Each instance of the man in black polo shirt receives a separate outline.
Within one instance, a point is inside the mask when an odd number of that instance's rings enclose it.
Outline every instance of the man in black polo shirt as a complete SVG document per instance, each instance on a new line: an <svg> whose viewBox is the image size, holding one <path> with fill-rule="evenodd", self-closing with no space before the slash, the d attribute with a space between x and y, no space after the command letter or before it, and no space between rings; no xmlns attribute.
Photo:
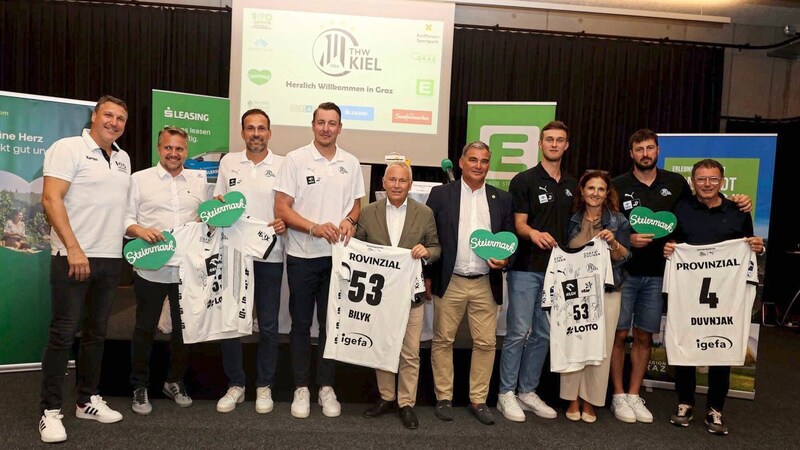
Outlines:
<svg viewBox="0 0 800 450"><path fill-rule="evenodd" d="M753 222L750 214L740 211L735 203L718 194L724 180L724 168L717 160L705 159L694 164L692 172L692 182L696 195L678 202L675 208L675 214L678 220L678 226L674 236L676 241L696 245L713 244L732 239L745 238L752 251L762 255L765 249L763 239L754 235ZM707 409L705 421L709 432L718 435L724 435L729 432L722 420L722 410L729 386L730 376L730 366L710 366L708 374L708 388ZM687 427L693 418L692 410L695 402L696 376L696 366L676 366L676 387L679 403L677 410L670 420L675 426ZM665 257L671 256L676 244L670 241L665 246L663 253Z"/></svg>
<svg viewBox="0 0 800 450"><path fill-rule="evenodd" d="M652 335L659 332L663 307L662 288L665 263L663 249L670 236L654 240L652 234L631 233L631 245L632 257L625 266L628 276L622 287L621 309L611 359L611 376L614 388L611 409L617 419L629 423L637 422L652 423L653 417L639 394L650 356ZM634 165L632 171L616 177L612 182L617 191L622 212L629 218L631 210L642 205L654 211L673 211L676 204L682 198L691 198L692 194L686 179L682 175L657 168L659 150L658 137L651 129L640 129L629 138L629 152ZM623 387L624 347L631 326L633 326L633 343L630 354L631 364L630 380L627 394ZM733 200L745 212L750 210L750 199L746 196L734 196Z"/></svg>
<svg viewBox="0 0 800 450"><path fill-rule="evenodd" d="M556 418L556 411L539 398L535 392L549 347L550 324L547 317L541 308L541 292L544 276L552 247L565 244L567 226L571 213L574 195L577 190L577 179L561 171L561 160L569 145L569 131L566 125L558 120L547 124L541 131L539 146L543 157L538 165L518 174L512 179L509 189L513 200L515 227L520 240L516 259L507 277L509 302L507 314L507 333L504 339L500 364L500 382L497 408L507 419L518 422L525 421L524 409L534 412L537 416L545 418Z"/></svg>

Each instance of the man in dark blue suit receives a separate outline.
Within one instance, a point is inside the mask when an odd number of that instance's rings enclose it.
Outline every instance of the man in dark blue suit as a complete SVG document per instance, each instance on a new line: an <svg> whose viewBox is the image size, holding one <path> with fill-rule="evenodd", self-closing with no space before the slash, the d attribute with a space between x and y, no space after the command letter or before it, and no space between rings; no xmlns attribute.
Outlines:
<svg viewBox="0 0 800 450"><path fill-rule="evenodd" d="M427 204L434 213L441 247L440 266L433 278L432 292L440 297L434 304L432 352L432 365L437 403L435 413L440 420L452 421L453 373L452 347L458 327L466 311L473 343L470 376L470 410L482 424L494 424L493 415L485 404L488 393L495 356L497 315L498 305L502 303L502 270L509 265L508 259L482 259L469 247L469 239L472 232L478 229L490 230L494 233L502 231L514 232L512 201L510 194L485 183L491 155L488 145L477 140L466 145L459 160L462 176L461 180L432 189Z"/></svg>

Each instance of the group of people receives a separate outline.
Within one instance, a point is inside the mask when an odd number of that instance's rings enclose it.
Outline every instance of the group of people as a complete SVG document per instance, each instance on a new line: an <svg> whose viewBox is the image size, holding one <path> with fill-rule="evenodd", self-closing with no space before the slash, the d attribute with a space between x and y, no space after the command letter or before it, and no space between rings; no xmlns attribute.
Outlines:
<svg viewBox="0 0 800 450"><path fill-rule="evenodd" d="M435 416L442 420L453 421L453 345L459 325L466 314L473 342L469 381L470 412L483 424L494 424L494 415L486 404L495 357L498 306L503 302L503 272L508 273L508 327L500 359L498 410L507 420L523 422L526 410L546 419L558 416L536 393L550 339L550 323L541 306L541 290L552 248L579 248L596 237L607 242L613 263L614 287L605 295L606 355L601 364L562 375L560 396L570 403L565 415L571 420L596 421L595 407L604 406L610 373L613 383L612 412L624 422L652 422L653 418L638 395L648 359L652 334L659 331L662 310L661 285L668 240L633 232L625 216L637 205L657 211L689 211L681 235L689 242L746 236L753 251L763 252L763 241L746 228L750 198L723 199L719 194L722 167L706 161L693 169L694 198L684 177L657 168L658 138L651 130L639 130L629 139L633 170L612 180L605 171L588 171L579 180L561 170L562 159L569 146L569 128L558 120L545 125L540 136L541 163L515 176L507 192L485 183L491 157L489 146L479 141L467 143L460 156L461 180L433 188L425 205L409 198L413 170L404 163L388 164L382 180L387 197L360 208L365 189L359 160L336 144L342 128L340 107L322 102L312 115L313 142L280 157L267 146L271 136L269 115L258 108L246 111L240 120L245 151L223 157L213 195L207 191L205 173L184 168L189 141L185 130L167 126L158 133L158 165L132 174L129 155L114 143L124 133L128 112L124 101L104 95L93 109L91 127L78 136L59 140L45 153L42 203L52 226L52 320L42 365L40 436L44 442L61 442L67 438L62 419L64 375L76 331L81 331L77 381L76 417L107 423L122 421L122 414L110 408L98 393L100 369L108 318L122 268L122 236L154 242L165 239L162 232L196 220L199 203L235 190L247 197L246 214L271 226L279 239L265 259L253 261L253 304L258 320L259 343L256 359L256 413L269 413L273 408L272 391L277 365L280 288L285 263L289 287L291 369L295 388L290 414L298 418L308 418L311 408L311 331L315 307L319 330L315 367L316 400L325 416L338 417L342 409L335 392L335 362L324 357L333 244L355 238L368 243L409 249L413 258L422 261L434 301L432 364L436 399ZM133 412L150 414L148 357L164 299L168 298L172 321L170 366L162 392L182 408L193 404L183 382L188 360L182 337L178 269L168 265L156 270L135 269L136 325L131 343ZM414 410L419 370L419 347L423 318L420 300L411 306L396 374L376 369L380 400L362 414L370 419L395 410L406 429L420 427ZM239 338L221 341L222 361L229 388L215 407L221 414L233 411L245 398L245 375ZM517 233L520 249L506 259L481 259L469 246L470 233L478 229ZM692 370L679 377L680 404L672 423L688 426L694 401ZM692 231L708 227L703 215L716 216L722 208L726 217L738 216L744 228L724 235ZM726 390L720 370L713 400L709 396L709 431L727 432L720 416ZM634 334L629 388L622 385L625 340L631 327Z"/></svg>

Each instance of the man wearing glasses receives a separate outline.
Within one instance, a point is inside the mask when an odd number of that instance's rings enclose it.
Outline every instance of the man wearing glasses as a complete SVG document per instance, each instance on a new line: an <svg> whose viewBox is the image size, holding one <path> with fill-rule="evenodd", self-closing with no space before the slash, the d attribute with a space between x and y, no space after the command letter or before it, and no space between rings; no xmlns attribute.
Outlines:
<svg viewBox="0 0 800 450"><path fill-rule="evenodd" d="M652 334L659 333L663 308L662 288L665 263L662 253L664 246L672 235L655 240L653 234L631 233L631 247L632 257L625 266L628 276L622 287L621 309L611 359L611 376L614 389L611 406L612 411L618 420L629 423L641 422L652 423L653 417L639 394L651 351ZM640 129L631 135L629 142L629 151L633 164L632 170L615 178L612 182L618 194L622 213L629 219L630 213L634 208L642 206L655 211L673 211L679 199L691 199L692 193L686 180L682 175L657 168L659 150L657 134L650 129ZM629 386L626 393L623 386L623 376L625 343L632 325L633 341L630 353L631 367ZM732 196L741 211L750 211L750 199L746 196Z"/></svg>
<svg viewBox="0 0 800 450"><path fill-rule="evenodd" d="M676 241L694 245L716 244L725 241L743 238L752 252L762 256L765 250L763 238L754 235L753 222L750 214L740 211L735 203L719 195L725 169L717 160L703 159L695 164L692 171L692 183L696 196L679 202L674 209L679 224L674 234ZM709 432L718 435L728 435L728 429L722 420L722 410L729 388L731 367L726 365L709 365L707 408L705 416L705 423ZM676 412L669 421L676 426L687 427L693 419L693 407L695 403L696 366L675 366L675 383L679 404ZM702 298L698 304L696 294L698 287L687 283L685 279L681 277L679 294L685 296L679 304L682 318L716 311L717 303L705 302ZM715 289L728 304L738 300L745 301L747 294L743 291L722 291L724 282L717 281ZM665 244L664 257L671 257L676 247L675 241ZM738 267L732 266L723 270L735 277ZM712 272L702 271L702 277L710 277ZM696 365L705 365L702 354ZM670 302L672 302L676 292L670 292ZM684 321L675 321L679 328ZM679 353L692 354L690 349ZM703 278L708 281L710 285L711 278ZM749 323L749 314L745 319ZM714 333L725 333L727 330ZM704 284L704 290L709 288Z"/></svg>

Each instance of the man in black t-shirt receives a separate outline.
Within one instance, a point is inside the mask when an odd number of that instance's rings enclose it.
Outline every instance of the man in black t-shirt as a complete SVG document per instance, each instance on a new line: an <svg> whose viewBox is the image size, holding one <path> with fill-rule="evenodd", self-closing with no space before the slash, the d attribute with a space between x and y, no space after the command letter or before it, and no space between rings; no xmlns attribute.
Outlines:
<svg viewBox="0 0 800 450"><path fill-rule="evenodd" d="M519 237L519 250L507 278L508 290L507 332L503 344L500 365L500 382L497 409L509 420L520 422L525 421L524 408L543 418L555 418L558 414L537 396L536 392L545 358L549 349L550 326L548 318L541 308L541 291L551 249L558 245L566 245L566 232L574 197L577 190L577 179L561 171L561 161L569 145L569 130L561 121L552 121L542 129L539 144L543 157L538 165L516 175L512 180L509 188L513 202L516 233Z"/></svg>

